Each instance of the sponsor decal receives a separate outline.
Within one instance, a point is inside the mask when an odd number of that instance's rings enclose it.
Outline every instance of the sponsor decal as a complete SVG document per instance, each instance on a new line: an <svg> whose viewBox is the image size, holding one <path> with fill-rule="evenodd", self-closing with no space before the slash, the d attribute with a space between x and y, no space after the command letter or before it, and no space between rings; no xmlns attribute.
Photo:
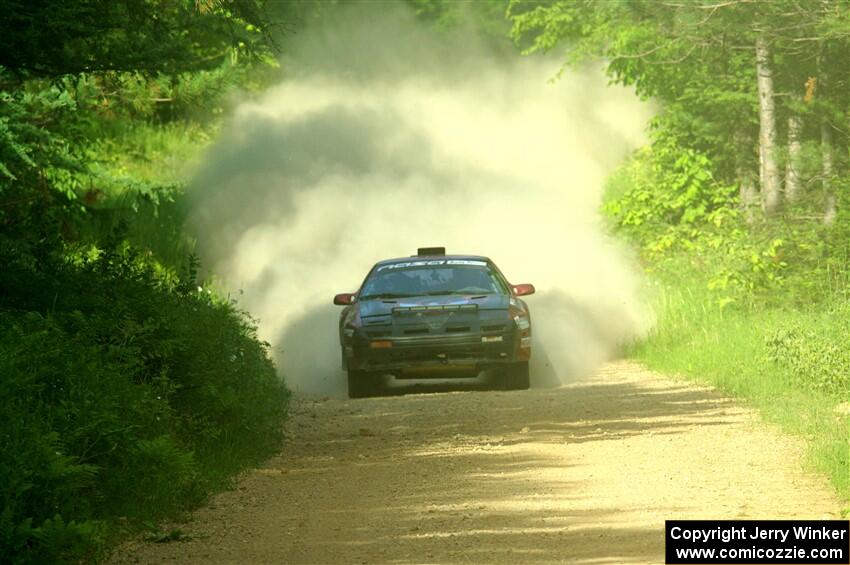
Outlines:
<svg viewBox="0 0 850 565"><path fill-rule="evenodd" d="M375 270L378 271L399 269L429 267L432 266L453 265L474 266L487 267L486 261L455 259L449 259L447 260L424 260L404 262L380 266Z"/></svg>

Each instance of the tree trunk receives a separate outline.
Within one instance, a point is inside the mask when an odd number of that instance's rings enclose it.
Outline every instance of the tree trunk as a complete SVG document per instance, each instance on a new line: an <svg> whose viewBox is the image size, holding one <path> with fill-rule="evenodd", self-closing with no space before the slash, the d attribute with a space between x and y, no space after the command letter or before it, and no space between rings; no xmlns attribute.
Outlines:
<svg viewBox="0 0 850 565"><path fill-rule="evenodd" d="M834 161L832 131L831 126L828 121L824 119L821 123L821 154L822 158L821 165L822 185L825 201L824 215L823 220L825 224L832 224L835 220L837 213L837 199L832 187L832 183L834 171Z"/></svg>
<svg viewBox="0 0 850 565"><path fill-rule="evenodd" d="M739 200L744 219L747 224L753 224L756 218L755 211L758 205L759 199L758 191L752 174L740 169L737 174L739 185Z"/></svg>
<svg viewBox="0 0 850 565"><path fill-rule="evenodd" d="M763 34L756 39L756 58L757 82L759 98L760 133L759 137L760 155L760 171L762 203L765 214L769 216L778 211L780 203L780 178L776 155L776 123L771 53L768 43Z"/></svg>
<svg viewBox="0 0 850 565"><path fill-rule="evenodd" d="M790 204L798 201L802 193L803 186L800 174L800 165L802 153L802 147L801 138L803 126L802 119L799 114L793 113L788 119L788 160L786 165L785 184L785 198ZM798 101L800 97L795 97Z"/></svg>
<svg viewBox="0 0 850 565"><path fill-rule="evenodd" d="M759 196L756 176L752 167L752 154L755 140L743 129L738 129L732 136L736 179L739 185L739 204L743 217L748 224L754 223L756 216L756 210L759 205Z"/></svg>

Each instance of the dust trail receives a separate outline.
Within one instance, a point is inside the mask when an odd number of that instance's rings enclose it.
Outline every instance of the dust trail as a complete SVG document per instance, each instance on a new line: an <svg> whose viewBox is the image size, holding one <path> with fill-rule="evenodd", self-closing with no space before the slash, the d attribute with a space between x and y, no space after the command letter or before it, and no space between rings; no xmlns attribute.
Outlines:
<svg viewBox="0 0 850 565"><path fill-rule="evenodd" d="M597 210L605 174L644 140L644 128L651 111L627 90L609 87L598 68L569 73L551 83L558 65L538 59L498 59L460 39L427 33L402 11L376 17L354 18L303 35L284 64L291 77L258 101L241 105L208 156L194 183L192 222L200 237L204 259L234 293L241 291L240 304L261 320L261 334L273 344L280 368L293 388L307 393L344 394L337 333L337 309L329 304L334 293L356 290L369 267L381 258L409 255L422 245L445 245L449 252L490 255L514 283L533 282L539 294L528 298L536 331L532 382L539 384L582 374L612 354L618 345L646 331L651 318L639 299L639 282L621 251L603 235Z"/></svg>

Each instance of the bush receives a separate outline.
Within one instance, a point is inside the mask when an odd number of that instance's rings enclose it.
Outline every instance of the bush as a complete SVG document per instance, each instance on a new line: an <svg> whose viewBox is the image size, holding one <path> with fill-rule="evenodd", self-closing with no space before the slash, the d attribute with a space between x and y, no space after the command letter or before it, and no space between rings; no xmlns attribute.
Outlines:
<svg viewBox="0 0 850 565"><path fill-rule="evenodd" d="M288 394L268 356L267 345L257 340L251 319L194 282L194 266L181 276L165 280L128 246L92 252L91 258L71 262L57 255L49 261L21 261L14 248L0 245L0 259L8 268L0 272L0 372L4 377L0 390L0 497L4 510L0 518L0 553L15 562L45 562L84 557L98 552L109 529L120 518L136 524L174 513L180 508L200 502L207 492L233 473L273 453L278 448Z"/></svg>
<svg viewBox="0 0 850 565"><path fill-rule="evenodd" d="M768 360L788 370L793 380L793 384L801 388L823 392L841 399L850 398L850 351L846 346L850 338L850 328L845 324L827 324L807 325L798 322L775 330L765 339ZM838 315L832 320L847 320L846 315Z"/></svg>
<svg viewBox="0 0 850 565"><path fill-rule="evenodd" d="M679 147L669 139L660 136L651 146L640 151L608 181L603 209L613 230L627 239L638 248L648 270L676 275L684 267L711 290L719 306L810 304L831 298L838 292L847 298L850 279L850 211L841 209L833 226L810 221L812 211L791 207L774 220L746 222L737 202L735 186L726 186L715 179L711 171L716 167L706 156L692 150Z"/></svg>

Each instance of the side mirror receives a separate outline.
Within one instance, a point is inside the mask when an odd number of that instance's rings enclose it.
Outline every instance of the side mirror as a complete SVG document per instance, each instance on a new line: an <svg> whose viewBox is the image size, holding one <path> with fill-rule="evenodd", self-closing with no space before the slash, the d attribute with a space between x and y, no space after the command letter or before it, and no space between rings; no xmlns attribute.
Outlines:
<svg viewBox="0 0 850 565"><path fill-rule="evenodd" d="M515 296L523 296L530 295L535 293L535 287L531 284L518 284L516 285L512 285L513 292Z"/></svg>
<svg viewBox="0 0 850 565"><path fill-rule="evenodd" d="M355 294L349 293L344 293L335 295L333 303L336 305L349 305L353 303L355 299Z"/></svg>

